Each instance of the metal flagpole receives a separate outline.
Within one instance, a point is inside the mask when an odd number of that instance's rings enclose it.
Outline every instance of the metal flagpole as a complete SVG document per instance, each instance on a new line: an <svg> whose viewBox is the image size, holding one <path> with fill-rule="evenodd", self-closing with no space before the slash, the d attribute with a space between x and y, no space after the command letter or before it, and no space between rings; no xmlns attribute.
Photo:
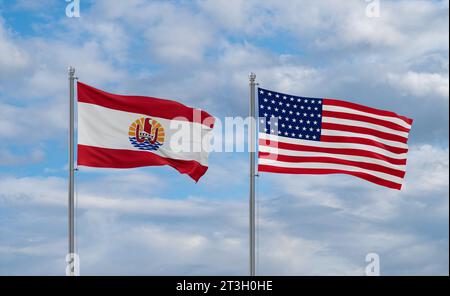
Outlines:
<svg viewBox="0 0 450 296"><path fill-rule="evenodd" d="M70 102L69 113L70 111L69 120L70 120L69 127L69 170L68 211L68 247L70 259L69 263L69 275L74 276L75 274L75 241L74 232L75 226L74 219L75 217L74 212L75 208L74 203L74 86L76 77L75 76L75 68L69 67L68 71L69 77L69 88Z"/></svg>
<svg viewBox="0 0 450 296"><path fill-rule="evenodd" d="M255 277L255 149L255 137L256 139L255 130L255 121L256 123L255 114L255 82L256 76L254 73L250 73L249 77L250 95L250 141L249 145L250 149L250 185L249 208L249 214L250 222L249 220L250 231L249 236L250 244L249 242L250 250L250 275Z"/></svg>

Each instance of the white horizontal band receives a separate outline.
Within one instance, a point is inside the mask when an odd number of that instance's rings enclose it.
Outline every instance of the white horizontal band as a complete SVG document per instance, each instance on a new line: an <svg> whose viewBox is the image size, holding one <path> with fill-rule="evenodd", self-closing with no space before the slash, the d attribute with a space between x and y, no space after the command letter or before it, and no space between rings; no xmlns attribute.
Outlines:
<svg viewBox="0 0 450 296"><path fill-rule="evenodd" d="M303 145L307 146L328 148L343 149L358 149L372 152L387 156L392 158L399 159L404 159L408 157L406 153L397 154L384 149L369 145L358 144L350 143L342 143L326 142L306 140L288 138L264 133L259 133L259 138L261 139L279 142L298 145Z"/></svg>
<svg viewBox="0 0 450 296"><path fill-rule="evenodd" d="M409 133L395 130L384 126L366 122L362 121L345 119L323 116L322 118L322 122L325 123L331 123L345 125L350 126L354 126L372 129L375 130L399 136L404 138L407 139Z"/></svg>
<svg viewBox="0 0 450 296"><path fill-rule="evenodd" d="M83 145L113 149L121 149L139 151L157 154L163 157L182 160L194 160L207 167L208 159L208 154L203 148L202 141L208 142L208 137L212 130L200 124L184 121L170 120L162 118L152 117L147 115L121 111L104 107L97 105L78 102L78 143ZM157 151L146 151L140 150L131 144L129 138L129 127L133 122L142 117L150 117L160 123L164 129L165 133L165 139L163 144ZM183 151L178 150L171 146L172 141L181 137L197 148L194 152L189 150ZM171 128L171 124L177 128Z"/></svg>
<svg viewBox="0 0 450 296"><path fill-rule="evenodd" d="M383 144L399 148L408 149L408 144L403 143L401 142L388 140L384 139L371 135L359 133L350 132L344 131L330 130L326 129L322 129L321 134L321 135L336 136L354 137L367 139L382 143Z"/></svg>
<svg viewBox="0 0 450 296"><path fill-rule="evenodd" d="M302 151L282 149L274 147L259 145L258 149L260 152L271 153L276 160L276 155L280 155L302 157L329 157L338 159L368 163L380 165L385 167L402 171L406 171L406 166L393 164L386 161L375 158L360 156L349 155L341 154L337 154L320 152Z"/></svg>
<svg viewBox="0 0 450 296"><path fill-rule="evenodd" d="M268 165L286 168L312 169L333 169L350 171L355 172L361 172L369 174L385 180L387 180L398 184L402 184L403 179L392 175L376 171L361 168L352 166L338 164L328 163L298 163L284 162L268 159L259 158L259 164L264 165Z"/></svg>
<svg viewBox="0 0 450 296"><path fill-rule="evenodd" d="M386 121L394 123L406 128L409 129L411 128L411 125L407 123L403 120L399 118L387 116L384 116L366 112L350 108L338 106L328 105L324 104L322 108L323 108L324 111L331 111L347 113L352 114L361 115L370 117Z"/></svg>

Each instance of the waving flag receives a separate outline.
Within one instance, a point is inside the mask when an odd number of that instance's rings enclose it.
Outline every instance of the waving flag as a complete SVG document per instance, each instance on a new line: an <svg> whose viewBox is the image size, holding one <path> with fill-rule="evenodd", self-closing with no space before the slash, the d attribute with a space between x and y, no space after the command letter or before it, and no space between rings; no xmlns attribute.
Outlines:
<svg viewBox="0 0 450 296"><path fill-rule="evenodd" d="M408 147L407 142L409 133L413 120L392 112L376 109L353 103L338 100L322 98L308 98L289 95L260 88L258 92L260 124L259 141L259 156L258 167L261 172L296 174L335 174L339 173L352 175L383 186L400 190L405 173Z"/></svg>
<svg viewBox="0 0 450 296"><path fill-rule="evenodd" d="M191 108L173 101L149 97L129 96L110 94L79 82L77 86L78 94L78 166L84 166L110 168L127 168L168 165L176 169L181 173L187 174L196 181L208 170L208 153L202 144L202 140L208 136L214 126L214 118L206 112ZM183 144L186 149L173 146L178 143L173 138L189 141ZM185 128L174 129L178 126Z"/></svg>

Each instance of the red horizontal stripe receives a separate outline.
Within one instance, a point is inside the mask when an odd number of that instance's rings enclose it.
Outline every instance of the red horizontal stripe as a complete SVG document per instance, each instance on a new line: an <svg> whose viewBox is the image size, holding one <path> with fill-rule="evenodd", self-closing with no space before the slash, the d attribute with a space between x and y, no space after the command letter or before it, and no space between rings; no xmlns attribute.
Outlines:
<svg viewBox="0 0 450 296"><path fill-rule="evenodd" d="M407 153L408 149L396 147L384 144L380 142L374 140L363 138L355 137L341 136L337 136L321 135L320 140L322 142L348 143L354 143L368 145L380 148L398 154Z"/></svg>
<svg viewBox="0 0 450 296"><path fill-rule="evenodd" d="M406 165L406 159L398 159L386 156L379 153L369 151L360 149L346 148L340 148L318 147L310 146L298 144L294 144L260 139L259 141L259 145L272 147L289 150L300 151L319 152L335 154L351 155L358 156L369 157L386 161L392 164L399 165Z"/></svg>
<svg viewBox="0 0 450 296"><path fill-rule="evenodd" d="M373 183L390 188L400 190L403 185L387 180L365 173L361 172L357 172L335 169L323 169L313 168L309 169L297 168L289 168L279 167L267 165L259 165L258 168L259 172L281 173L288 174L346 174L355 176Z"/></svg>
<svg viewBox="0 0 450 296"><path fill-rule="evenodd" d="M356 126L352 126L341 124L323 122L322 125L322 129L336 130L345 131L364 134L371 135L384 139L404 143L406 144L408 139L401 136L388 133L376 130L369 128Z"/></svg>
<svg viewBox="0 0 450 296"><path fill-rule="evenodd" d="M404 121L410 125L412 125L413 121L413 120L404 116L399 115L393 112L373 108L358 104L339 100L334 99L330 99L326 98L328 99L323 99L323 104L326 105L340 106L343 107L350 108L361 111L378 115L398 118Z"/></svg>
<svg viewBox="0 0 450 296"><path fill-rule="evenodd" d="M88 103L97 105L112 109L134 113L144 114L150 116L168 119L171 120L176 118L180 120L186 120L190 122L194 122L201 123L213 129L214 121L214 117L204 111L186 106L180 103L174 101L150 97L138 96L130 96L111 94L95 88L80 82L77 82L77 90L78 102Z"/></svg>
<svg viewBox="0 0 450 296"><path fill-rule="evenodd" d="M405 174L405 172L401 170L397 170L380 165L371 163L355 161L341 159L330 157L314 157L296 156L282 155L280 154L276 155L269 153L259 152L259 158L271 159L284 162L301 163L306 163L310 162L319 163L328 163L346 165L380 172L403 178Z"/></svg>
<svg viewBox="0 0 450 296"><path fill-rule="evenodd" d="M331 117L335 118L353 120L370 123L383 126L392 129L404 132L409 132L410 129L404 127L395 123L388 121L368 116L361 115L342 112L324 110L322 113L322 116L327 117Z"/></svg>
<svg viewBox="0 0 450 296"><path fill-rule="evenodd" d="M188 175L197 182L207 171L208 167L202 165L196 161L190 160L180 160L163 157L147 151L138 151L119 149L102 148L78 144L78 156L77 161L78 165L83 166L106 168L120 168L118 169L132 168L148 166L157 166L168 165L179 171L180 173Z"/></svg>

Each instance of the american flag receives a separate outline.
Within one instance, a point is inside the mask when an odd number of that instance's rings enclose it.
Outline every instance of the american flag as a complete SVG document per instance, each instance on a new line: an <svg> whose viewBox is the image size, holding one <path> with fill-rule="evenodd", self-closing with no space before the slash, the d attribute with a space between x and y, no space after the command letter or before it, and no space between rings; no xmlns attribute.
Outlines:
<svg viewBox="0 0 450 296"><path fill-rule="evenodd" d="M408 147L407 142L409 133L413 120L395 113L335 99L302 97L285 94L265 89L258 88L259 132L259 149L258 168L260 172L296 174L349 174L383 186L400 190L405 174Z"/></svg>

